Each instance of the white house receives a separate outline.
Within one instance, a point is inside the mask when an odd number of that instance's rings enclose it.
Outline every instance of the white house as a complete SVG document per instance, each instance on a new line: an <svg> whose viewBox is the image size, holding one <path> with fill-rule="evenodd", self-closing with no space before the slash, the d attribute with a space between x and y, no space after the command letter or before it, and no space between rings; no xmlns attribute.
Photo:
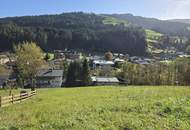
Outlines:
<svg viewBox="0 0 190 130"><path fill-rule="evenodd" d="M112 67L114 64L114 62L113 61L99 60L94 60L93 63L93 69L100 68L108 67Z"/></svg>
<svg viewBox="0 0 190 130"><path fill-rule="evenodd" d="M115 77L98 77L95 76L91 77L91 79L93 83L93 85L115 85L119 84L119 80Z"/></svg>
<svg viewBox="0 0 190 130"><path fill-rule="evenodd" d="M0 64L5 64L9 62L9 58L5 55L0 55Z"/></svg>

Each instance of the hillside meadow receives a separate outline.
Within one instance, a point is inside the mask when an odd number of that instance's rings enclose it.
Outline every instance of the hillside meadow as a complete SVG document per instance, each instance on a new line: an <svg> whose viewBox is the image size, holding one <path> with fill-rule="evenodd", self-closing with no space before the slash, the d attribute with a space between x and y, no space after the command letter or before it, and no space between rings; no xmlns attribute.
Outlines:
<svg viewBox="0 0 190 130"><path fill-rule="evenodd" d="M121 87L117 86L113 87L106 86L104 87L64 88L52 89L41 89L37 90L38 94L34 97L19 104L15 104L4 108L0 108L0 130L134 130L165 130L163 129L172 130L186 130L190 129L190 87L169 87L139 86Z"/></svg>

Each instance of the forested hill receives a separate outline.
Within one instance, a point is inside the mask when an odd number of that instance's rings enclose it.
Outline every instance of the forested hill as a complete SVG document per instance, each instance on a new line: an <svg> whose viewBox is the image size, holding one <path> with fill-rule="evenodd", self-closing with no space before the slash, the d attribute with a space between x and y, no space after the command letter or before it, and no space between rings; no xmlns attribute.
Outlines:
<svg viewBox="0 0 190 130"><path fill-rule="evenodd" d="M58 15L29 16L24 17L20 17L6 18L0 19L0 47L1 51L11 50L13 44L17 44L22 41L34 41L38 43L43 49L47 51L51 51L55 49L66 49L64 48L73 49L77 49L90 52L101 52L110 51L115 52L128 53L131 55L141 55L141 56L146 54L146 39L144 30L140 27L127 26L127 27L122 24L114 25L108 24L104 24L103 21L104 17L100 15L83 13L80 12L76 13L65 13Z"/></svg>
<svg viewBox="0 0 190 130"><path fill-rule="evenodd" d="M172 21L166 20L160 20L153 18L147 18L139 16L134 16L131 14L113 14L111 15L107 15L105 16L110 16L120 20L126 20L130 23L143 27L147 29L150 29L164 34L176 36L183 36L190 37L190 28L189 30L190 25L188 24L187 23L187 19L186 22L181 22L181 20L176 20Z"/></svg>
<svg viewBox="0 0 190 130"><path fill-rule="evenodd" d="M52 51L56 49L65 49L65 48L85 51L90 52L101 52L110 51L118 53L127 53L131 55L146 55L147 45L146 33L145 33L144 29L148 29L168 35L180 36L184 36L190 39L190 25L188 24L176 22L158 20L158 19L140 17L129 14L114 14L110 15L106 14L101 14L99 15L91 13L91 14L79 12L74 13L65 13L57 15L28 16L21 17L1 18L0 21L0 51L7 51L12 49L13 45L23 41L32 41L37 42L42 49L46 51Z"/></svg>

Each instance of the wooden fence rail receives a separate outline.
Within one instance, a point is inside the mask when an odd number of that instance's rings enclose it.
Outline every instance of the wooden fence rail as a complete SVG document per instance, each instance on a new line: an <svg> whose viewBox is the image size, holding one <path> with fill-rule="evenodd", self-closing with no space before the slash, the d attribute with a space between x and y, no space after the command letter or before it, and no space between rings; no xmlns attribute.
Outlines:
<svg viewBox="0 0 190 130"><path fill-rule="evenodd" d="M4 96L0 96L0 107L3 107L8 106L12 104L20 103L20 102L32 97L33 96L37 94L36 90L34 91L24 93L16 94L18 95Z"/></svg>

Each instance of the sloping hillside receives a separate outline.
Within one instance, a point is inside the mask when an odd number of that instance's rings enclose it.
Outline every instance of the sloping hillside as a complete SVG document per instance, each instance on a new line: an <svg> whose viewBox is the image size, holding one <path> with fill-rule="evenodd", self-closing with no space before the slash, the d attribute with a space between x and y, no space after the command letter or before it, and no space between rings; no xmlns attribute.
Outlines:
<svg viewBox="0 0 190 130"><path fill-rule="evenodd" d="M138 16L134 16L130 14L119 14L105 15L106 14L102 15L106 18L103 19L110 22L104 22L107 24L111 24L115 25L117 24L121 24L121 23L126 26L130 26L132 25L139 26L144 28L146 33L147 49L148 52L151 53L164 53L165 51L168 52L168 48L174 48L171 50L175 49L177 51L185 51L189 43L187 43L188 39L190 36L190 25L187 25L189 24L178 21L165 21L152 18L147 18Z"/></svg>
<svg viewBox="0 0 190 130"><path fill-rule="evenodd" d="M170 20L167 20L171 22L176 22L181 23L190 24L190 19L174 19Z"/></svg>
<svg viewBox="0 0 190 130"><path fill-rule="evenodd" d="M130 23L134 24L138 26L145 27L143 28L149 29L165 34L172 35L177 36L175 35L186 36L190 37L190 31L187 29L190 25L184 23L167 21L160 20L153 18L147 18L139 16L134 16L130 14L114 14L110 15L107 15L113 17L117 19L123 20L127 20Z"/></svg>
<svg viewBox="0 0 190 130"><path fill-rule="evenodd" d="M190 108L190 89L187 87L160 87L156 86L148 87L143 86L123 87L108 87L96 87L88 88L90 87L65 89L45 89L37 90L37 95L30 100L13 105L9 107L0 109L0 129L5 130L15 130L19 129L28 130L139 130L189 130L190 126L189 110Z"/></svg>

